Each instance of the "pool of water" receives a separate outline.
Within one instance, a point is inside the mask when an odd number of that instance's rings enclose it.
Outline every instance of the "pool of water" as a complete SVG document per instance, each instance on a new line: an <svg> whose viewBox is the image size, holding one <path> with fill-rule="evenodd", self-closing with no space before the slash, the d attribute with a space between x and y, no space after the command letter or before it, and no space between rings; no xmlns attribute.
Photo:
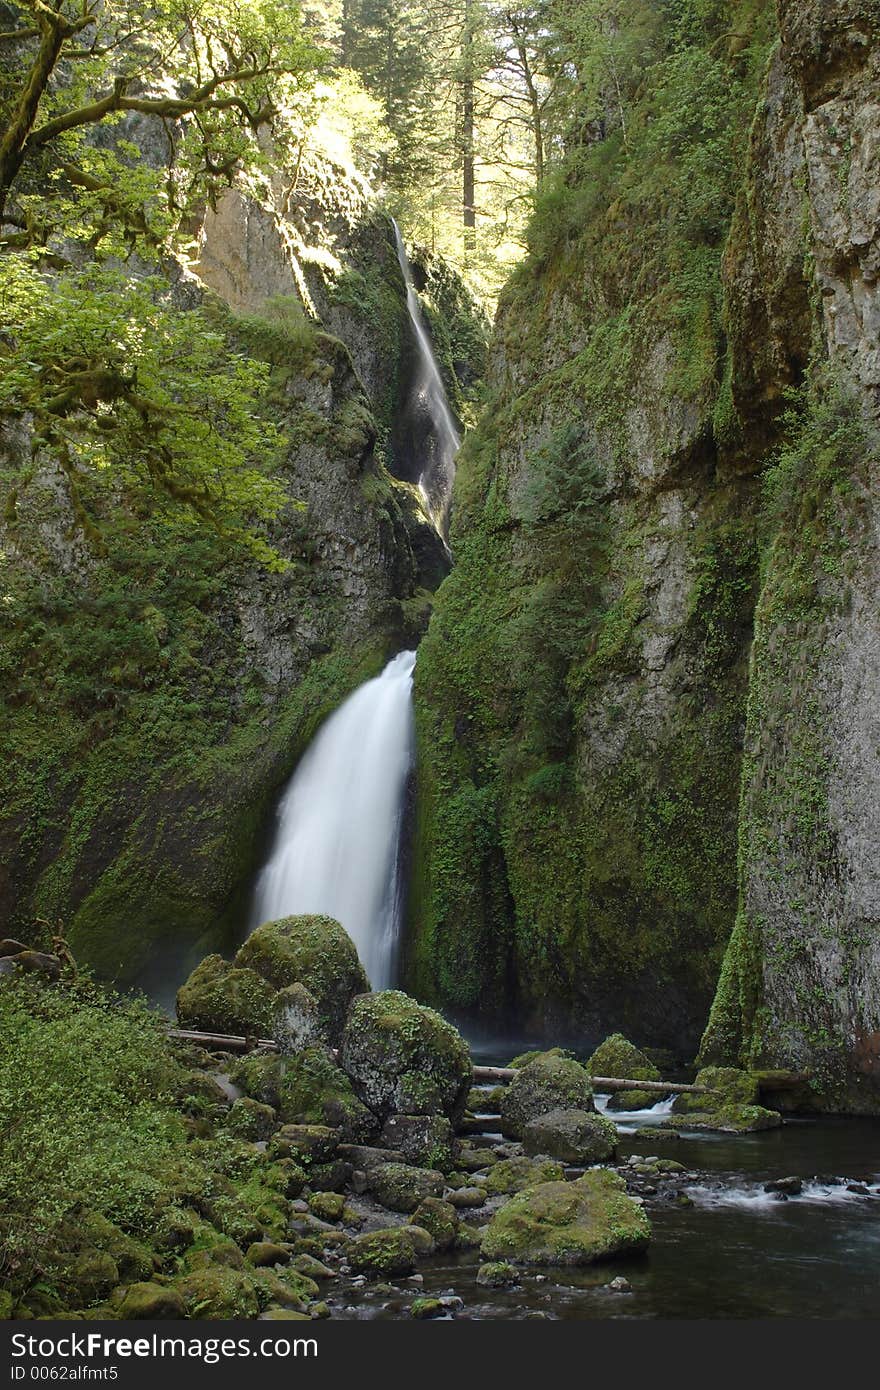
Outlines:
<svg viewBox="0 0 880 1390"><path fill-rule="evenodd" d="M650 1250L643 1256L572 1271L525 1271L514 1289L487 1290L476 1285L479 1253L445 1256L419 1264L422 1284L400 1281L392 1294L353 1289L334 1310L335 1317L406 1318L413 1296L449 1294L463 1300L455 1318L503 1319L539 1317L561 1319L654 1318L875 1318L880 1308L880 1119L787 1119L782 1128L748 1136L694 1134L659 1140L639 1133L669 1110L663 1101L651 1110L613 1115L621 1131L620 1157L633 1153L677 1159L693 1176L644 1198L653 1228ZM804 1179L802 1194L782 1200L764 1192L764 1184L789 1175ZM619 1274L629 1282L630 1292L615 1292L608 1285ZM673 1194L680 1186L693 1205L677 1205ZM847 1190L861 1184L868 1193Z"/></svg>

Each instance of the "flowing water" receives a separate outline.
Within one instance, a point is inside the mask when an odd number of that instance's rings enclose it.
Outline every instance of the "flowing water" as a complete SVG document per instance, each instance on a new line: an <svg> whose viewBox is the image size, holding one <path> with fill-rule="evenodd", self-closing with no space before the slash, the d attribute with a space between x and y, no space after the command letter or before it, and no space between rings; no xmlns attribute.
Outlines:
<svg viewBox="0 0 880 1390"><path fill-rule="evenodd" d="M669 1115L672 1099L662 1099L648 1110L610 1112L620 1132L620 1161L632 1155L669 1157L685 1165L686 1172L643 1197L652 1225L652 1242L645 1255L577 1269L524 1270L515 1288L487 1289L476 1284L479 1252L442 1256L418 1264L424 1281L414 1288L404 1279L380 1294L369 1288L353 1289L332 1304L335 1318L406 1318L413 1296L455 1295L463 1303L452 1315L469 1319L615 1319L788 1318L867 1319L876 1317L880 1299L880 1120L847 1118L787 1119L780 1129L744 1136L687 1132L683 1124L678 1139L640 1133ZM803 1178L803 1193L785 1200L764 1191L764 1184L789 1175ZM499 1064L505 1057L474 1050L475 1060ZM609 1286L619 1274L629 1282L629 1291L620 1294ZM597 1109L605 1111L607 1098L597 1097ZM679 1203L678 1192L686 1194L690 1204Z"/></svg>
<svg viewBox="0 0 880 1390"><path fill-rule="evenodd" d="M398 258L406 290L407 306L418 353L418 366L411 390L413 402L428 422L429 429L423 440L418 485L428 512L441 536L447 537L449 508L455 472L455 456L460 445L460 437L430 340L400 230L395 221L393 225Z"/></svg>
<svg viewBox="0 0 880 1390"><path fill-rule="evenodd" d="M395 655L380 676L359 687L323 725L301 761L279 805L274 846L256 885L251 926L292 914L323 913L340 921L354 942L373 987L380 990L392 984L401 913L399 859L405 789L412 761L413 727L411 695L415 653L410 651Z"/></svg>

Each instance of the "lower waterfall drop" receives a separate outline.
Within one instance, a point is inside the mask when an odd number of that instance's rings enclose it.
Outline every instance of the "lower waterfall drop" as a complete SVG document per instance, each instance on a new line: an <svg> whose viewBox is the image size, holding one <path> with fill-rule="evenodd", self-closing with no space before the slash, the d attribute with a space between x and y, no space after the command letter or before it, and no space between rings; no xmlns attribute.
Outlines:
<svg viewBox="0 0 880 1390"><path fill-rule="evenodd" d="M271 854L257 881L251 926L293 914L325 914L338 920L352 938L374 990L390 987L393 977L401 914L399 859L405 792L413 755L412 686L416 652L406 651L395 656L380 675L359 687L323 725L298 766L279 804L275 839Z"/></svg>

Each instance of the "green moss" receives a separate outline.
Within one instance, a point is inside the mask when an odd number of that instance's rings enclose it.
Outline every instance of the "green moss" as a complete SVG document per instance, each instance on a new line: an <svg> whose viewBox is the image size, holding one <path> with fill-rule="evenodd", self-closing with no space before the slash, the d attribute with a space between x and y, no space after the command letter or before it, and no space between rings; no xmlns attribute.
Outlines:
<svg viewBox="0 0 880 1390"><path fill-rule="evenodd" d="M552 1182L529 1188L516 1195L495 1214L482 1239L481 1250L489 1259L524 1264L551 1265L581 1265L616 1255L633 1253L645 1249L650 1237L650 1226L644 1210L626 1195L625 1184L619 1176L606 1170L596 1168L574 1183Z"/></svg>
<svg viewBox="0 0 880 1390"><path fill-rule="evenodd" d="M415 1266L415 1251L411 1238L404 1231L394 1228L367 1233L353 1238L346 1246L346 1256L353 1271L365 1274L373 1279L395 1277L411 1274Z"/></svg>

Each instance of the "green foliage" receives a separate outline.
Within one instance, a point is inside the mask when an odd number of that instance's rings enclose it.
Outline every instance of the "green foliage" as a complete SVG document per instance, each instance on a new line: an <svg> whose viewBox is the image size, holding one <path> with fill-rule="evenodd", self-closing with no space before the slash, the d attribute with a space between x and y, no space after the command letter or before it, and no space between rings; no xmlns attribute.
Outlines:
<svg viewBox="0 0 880 1390"><path fill-rule="evenodd" d="M96 265L50 278L39 273L31 256L10 253L0 259L0 295L7 334L0 385L0 412L34 419L33 450L49 449L64 467L76 511L84 512L86 500L96 489L109 499L121 489L148 499L153 490L166 506L178 504L243 540L259 558L278 564L277 554L248 528L277 514L287 497L281 485L268 473L281 441L277 429L258 413L269 373L264 362L231 353L227 342L200 310L181 311L169 305L167 285L158 278L137 280L117 269Z"/></svg>
<svg viewBox="0 0 880 1390"><path fill-rule="evenodd" d="M148 1219L171 1168L185 1163L185 1135L181 1119L170 1112L169 1097L178 1074L168 1055L159 1019L138 1003L113 998L83 979L65 989L49 987L31 977L0 980L0 1030L4 1039L0 1067L0 1244L12 1267L32 1267L50 1252L62 1221L82 1203L128 1228L138 1228Z"/></svg>

